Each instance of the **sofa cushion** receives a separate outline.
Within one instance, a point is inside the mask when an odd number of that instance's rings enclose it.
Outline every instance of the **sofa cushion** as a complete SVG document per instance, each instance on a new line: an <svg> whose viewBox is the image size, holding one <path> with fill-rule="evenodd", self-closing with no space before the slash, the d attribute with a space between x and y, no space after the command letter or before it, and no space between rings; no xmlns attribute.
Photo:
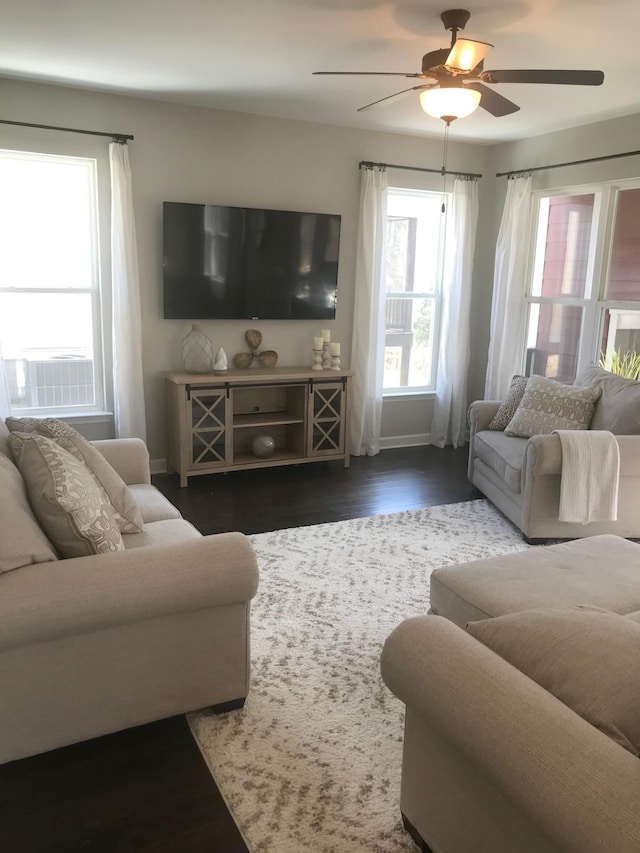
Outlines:
<svg viewBox="0 0 640 853"><path fill-rule="evenodd" d="M132 496L136 502L146 527L149 523L169 519L180 519L182 516L176 507L156 488L152 485L146 484L136 484L129 487Z"/></svg>
<svg viewBox="0 0 640 853"><path fill-rule="evenodd" d="M529 437L540 434L550 433L556 430L581 430L588 429L594 413L596 402L601 394L600 388L593 386L582 387L565 385L554 380L539 376L531 376L528 381L525 392L513 418L504 430L506 435Z"/></svg>
<svg viewBox="0 0 640 853"><path fill-rule="evenodd" d="M189 522L182 518L171 518L146 524L142 532L138 534L123 534L123 541L126 550L152 545L170 545L201 537L199 531Z"/></svg>
<svg viewBox="0 0 640 853"><path fill-rule="evenodd" d="M640 434L640 382L622 377L596 366L592 365L581 372L576 379L576 385L584 385L599 387L601 391L601 396L596 405L590 429L607 430L617 435Z"/></svg>
<svg viewBox="0 0 640 853"><path fill-rule="evenodd" d="M73 455L81 462L86 465L103 487L112 505L115 518L119 528L124 533L135 533L141 531L144 523L142 516L127 486L119 475L96 448L91 445L77 430L60 420L53 418L38 419L32 418L15 418L11 417L6 419L6 423L10 430L37 434L51 439Z"/></svg>
<svg viewBox="0 0 640 853"><path fill-rule="evenodd" d="M555 608L523 611L468 624L467 631L548 691L586 720L636 756L640 756L640 624L614 613L596 608L578 606L574 608Z"/></svg>
<svg viewBox="0 0 640 853"><path fill-rule="evenodd" d="M501 432L485 430L475 434L474 440L474 448L476 456L492 469L507 485L513 491L519 493L521 489L521 476L523 461L528 439L508 436Z"/></svg>
<svg viewBox="0 0 640 853"><path fill-rule="evenodd" d="M25 482L31 506L43 529L63 557L72 557L103 553L124 549L122 537L114 516L110 502L103 497L104 493L87 467L53 440L34 433L11 433L9 444Z"/></svg>
<svg viewBox="0 0 640 853"><path fill-rule="evenodd" d="M29 504L24 481L18 469L8 457L0 452L0 492L2 503L2 510L0 514L0 573L30 564L58 560L56 552L39 525Z"/></svg>
<svg viewBox="0 0 640 853"><path fill-rule="evenodd" d="M521 401L525 391L528 379L524 376L518 375L513 375L510 386L504 400L500 405L495 415L490 422L488 426L488 430L496 430L503 431L507 426L513 417Z"/></svg>

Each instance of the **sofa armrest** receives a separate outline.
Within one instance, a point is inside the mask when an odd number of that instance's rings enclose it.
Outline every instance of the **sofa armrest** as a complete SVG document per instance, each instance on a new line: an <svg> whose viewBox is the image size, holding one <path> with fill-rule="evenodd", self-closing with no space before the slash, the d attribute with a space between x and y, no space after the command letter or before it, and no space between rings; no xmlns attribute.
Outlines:
<svg viewBox="0 0 640 853"><path fill-rule="evenodd" d="M148 450L145 443L140 438L129 438L125 439L116 439L98 440L91 442L117 472L126 484L147 484L151 483L149 456Z"/></svg>
<svg viewBox="0 0 640 853"><path fill-rule="evenodd" d="M603 734L499 656L443 617L431 615L405 620L386 640L381 661L382 677L393 692L439 734L470 761L563 850L584 853L632 853L640 849L640 760Z"/></svg>
<svg viewBox="0 0 640 853"><path fill-rule="evenodd" d="M562 467L562 451L559 437L555 434L544 434L531 437L527 443L523 469L525 478L554 475L560 476ZM620 459L620 477L640 477L640 436L636 435L615 436L619 445Z"/></svg>
<svg viewBox="0 0 640 853"><path fill-rule="evenodd" d="M483 400L481 401L474 401L469 408L469 417L470 429L472 434L487 429L489 424L497 412L502 401L491 401Z"/></svg>
<svg viewBox="0 0 640 853"><path fill-rule="evenodd" d="M481 431L487 429L489 424L501 405L501 401L488 401L483 400L471 402L468 413L470 430L469 435L468 470L468 479L474 483L475 438L476 434Z"/></svg>
<svg viewBox="0 0 640 853"><path fill-rule="evenodd" d="M250 601L257 591L258 569L255 554L248 538L238 531L203 537L169 545L159 545L31 565L0 575L0 650L35 643L49 642L61 638L180 613Z"/></svg>

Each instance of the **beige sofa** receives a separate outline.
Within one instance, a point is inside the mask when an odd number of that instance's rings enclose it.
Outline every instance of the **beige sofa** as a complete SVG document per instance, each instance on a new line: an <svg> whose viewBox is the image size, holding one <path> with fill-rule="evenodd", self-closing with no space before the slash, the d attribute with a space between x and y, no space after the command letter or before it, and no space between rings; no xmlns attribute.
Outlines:
<svg viewBox="0 0 640 853"><path fill-rule="evenodd" d="M560 440L557 434L543 434L525 438L508 435L501 431L488 428L500 405L500 401L476 401L469 407L470 433L468 475L472 483L522 531L527 541L536 542L550 539L569 539L611 533L630 538L640 537L640 514L636 511L640 496L640 382L624 379L593 365L577 376L575 385L600 387L602 394L595 407L591 428L611 431L617 438L620 455L620 472L617 520L583 524L559 522L560 483L562 456Z"/></svg>
<svg viewBox="0 0 640 853"><path fill-rule="evenodd" d="M125 482L145 523L141 532L122 535L125 550L61 559L38 523L30 505L24 483L8 447L6 426L0 421L0 747L0 763L210 705L222 711L242 705L249 689L249 604L257 589L258 571L254 552L246 536L235 532L202 537L151 484L148 453L143 442L136 439L96 442L95 446Z"/></svg>
<svg viewBox="0 0 640 853"><path fill-rule="evenodd" d="M386 641L381 662L383 678L392 691L406 704L406 713L400 806L406 826L423 850L444 853L636 853L640 848L640 720L638 716L640 632L640 545L607 535L436 570L431 576L432 614L404 621ZM625 689L611 691L612 710L598 709L598 727L563 700L526 674L524 665L508 662L519 642L527 656L547 641L541 632L536 643L523 633L526 621L541 615L561 622L578 609L583 617L609 620L606 644L591 639L591 627L585 634L593 649L589 656L573 640L561 647L551 637L549 671L561 686L566 682L573 691L581 680L581 699L588 705L595 690L596 674L614 672L620 660L616 631L631 632L635 663L619 674L626 682ZM619 728L611 724L604 734L608 714L615 718L615 704L628 685L630 692L636 754L615 741ZM463 629L491 629L501 620L514 620L516 632L508 641L508 654L501 655ZM584 604L604 609L610 613L585 613Z"/></svg>

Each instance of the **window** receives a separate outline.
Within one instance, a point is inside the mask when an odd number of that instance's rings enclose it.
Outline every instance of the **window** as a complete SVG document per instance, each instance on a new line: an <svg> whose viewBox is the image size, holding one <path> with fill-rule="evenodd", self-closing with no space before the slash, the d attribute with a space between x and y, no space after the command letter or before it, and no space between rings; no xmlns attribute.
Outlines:
<svg viewBox="0 0 640 853"><path fill-rule="evenodd" d="M388 193L387 218L385 284L385 344L383 385L385 394L431 391L435 390L441 298L445 215L441 213L442 193L390 189Z"/></svg>
<svg viewBox="0 0 640 853"><path fill-rule="evenodd" d="M101 349L96 163L93 159L6 151L0 152L0 337L10 388L12 409L25 414L66 414L104 410Z"/></svg>
<svg viewBox="0 0 640 853"><path fill-rule="evenodd" d="M568 383L573 382L581 365L599 361L610 370L616 361L626 358L631 362L635 353L640 352L640 249L636 233L636 224L640 215L640 187L605 185L586 192L569 192L539 197L531 277L527 295L528 317L525 373L542 375Z"/></svg>

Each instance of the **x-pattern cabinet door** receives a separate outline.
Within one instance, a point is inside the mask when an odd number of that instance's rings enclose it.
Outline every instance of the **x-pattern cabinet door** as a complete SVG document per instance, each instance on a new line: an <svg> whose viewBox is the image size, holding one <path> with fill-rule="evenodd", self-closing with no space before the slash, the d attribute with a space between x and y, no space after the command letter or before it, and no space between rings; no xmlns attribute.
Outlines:
<svg viewBox="0 0 640 853"><path fill-rule="evenodd" d="M309 429L309 456L318 457L343 453L345 440L345 423L346 385L345 381L327 381L315 380L311 382Z"/></svg>
<svg viewBox="0 0 640 853"><path fill-rule="evenodd" d="M227 464L230 443L229 438L228 417L229 401L227 388L197 388L192 386L187 393L187 409L190 419L191 435L189 468L193 470L223 466Z"/></svg>

